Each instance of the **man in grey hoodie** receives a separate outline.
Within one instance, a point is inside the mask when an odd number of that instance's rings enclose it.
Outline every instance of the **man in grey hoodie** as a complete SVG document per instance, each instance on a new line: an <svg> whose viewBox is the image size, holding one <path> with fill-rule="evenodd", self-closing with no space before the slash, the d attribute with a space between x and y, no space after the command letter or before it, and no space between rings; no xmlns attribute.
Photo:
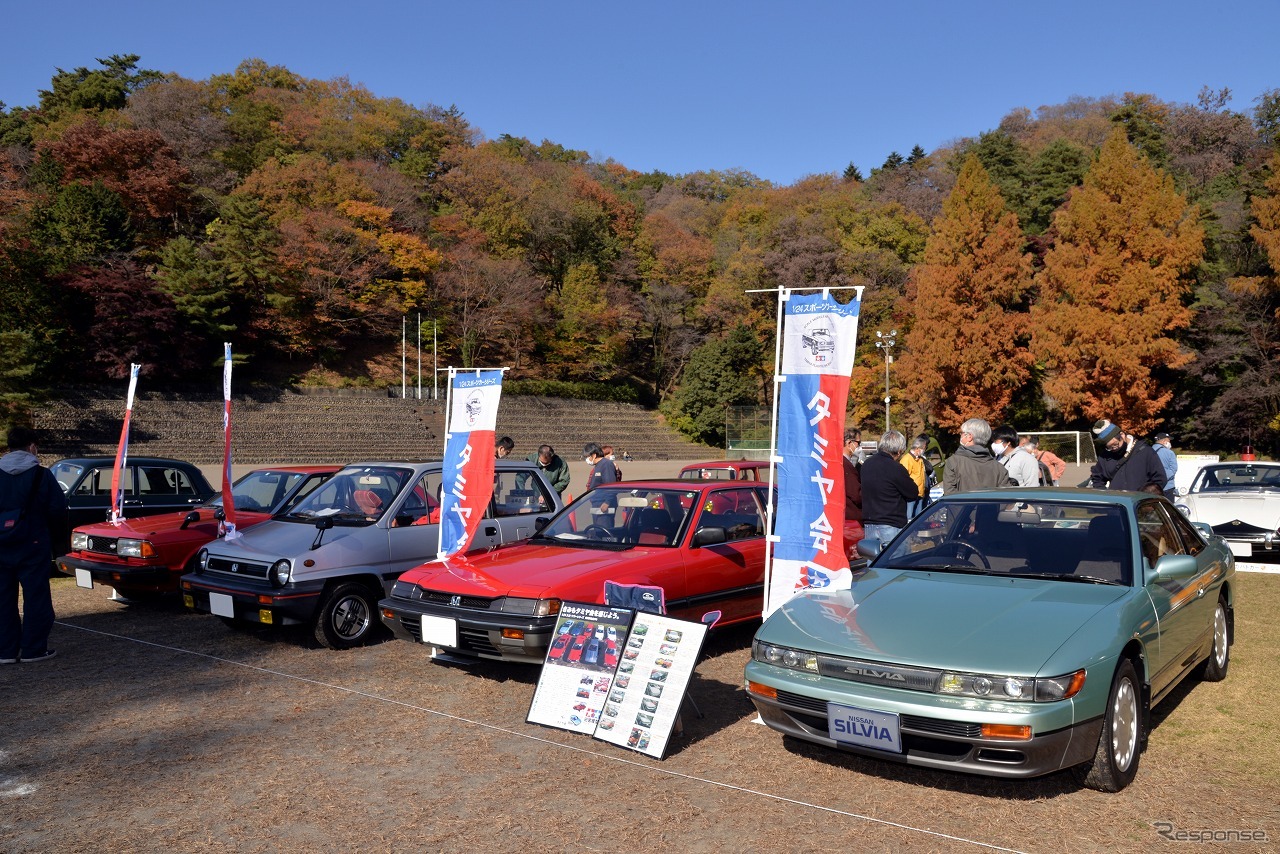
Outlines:
<svg viewBox="0 0 1280 854"><path fill-rule="evenodd" d="M67 503L61 488L50 471L39 465L36 433L28 427L13 427L7 435L9 452L0 458L0 665L44 661L56 655L47 645L54 618L49 581L53 542L63 536L67 523ZM19 584L22 590L24 613L20 616L18 606Z"/></svg>

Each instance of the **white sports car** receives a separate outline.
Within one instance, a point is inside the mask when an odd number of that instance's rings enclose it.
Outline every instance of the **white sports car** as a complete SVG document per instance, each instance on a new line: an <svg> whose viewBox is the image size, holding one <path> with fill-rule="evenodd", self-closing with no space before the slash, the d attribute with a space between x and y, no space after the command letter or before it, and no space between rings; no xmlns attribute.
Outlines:
<svg viewBox="0 0 1280 854"><path fill-rule="evenodd" d="M1206 523L1228 542L1233 552L1240 557L1280 552L1280 463L1243 462L1209 463L1199 471L1189 489L1180 492L1176 505L1191 521Z"/></svg>

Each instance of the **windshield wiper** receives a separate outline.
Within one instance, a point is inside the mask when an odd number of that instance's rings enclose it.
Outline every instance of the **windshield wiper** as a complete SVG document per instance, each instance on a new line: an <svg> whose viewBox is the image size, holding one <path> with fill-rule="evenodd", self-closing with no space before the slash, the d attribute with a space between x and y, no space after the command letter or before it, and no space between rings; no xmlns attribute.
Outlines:
<svg viewBox="0 0 1280 854"><path fill-rule="evenodd" d="M1064 575L1042 576L1039 577L1050 578L1054 580L1058 580L1083 583L1101 584L1115 586L1121 586L1119 581L1105 579L1095 576L1065 574Z"/></svg>
<svg viewBox="0 0 1280 854"><path fill-rule="evenodd" d="M918 564L916 565L890 565L889 569L903 570L948 571L958 571L968 573L986 575L998 575L1004 573L995 573L990 570L968 564Z"/></svg>

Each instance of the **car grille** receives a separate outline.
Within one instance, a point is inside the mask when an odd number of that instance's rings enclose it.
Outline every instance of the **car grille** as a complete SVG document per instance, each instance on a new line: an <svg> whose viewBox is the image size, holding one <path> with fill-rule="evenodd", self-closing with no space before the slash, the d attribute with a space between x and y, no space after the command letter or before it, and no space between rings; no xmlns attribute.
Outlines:
<svg viewBox="0 0 1280 854"><path fill-rule="evenodd" d="M480 610L491 610L497 599L471 596L462 596L438 591L426 590L419 588L421 595L414 597L429 603Z"/></svg>
<svg viewBox="0 0 1280 854"><path fill-rule="evenodd" d="M919 691L934 692L941 678L941 670L896 665L819 655L818 666L821 675L848 681Z"/></svg>
<svg viewBox="0 0 1280 854"><path fill-rule="evenodd" d="M269 565L265 564L249 562L244 560L233 560L221 557L212 556L208 557L206 571L236 577L266 580L268 576Z"/></svg>
<svg viewBox="0 0 1280 854"><path fill-rule="evenodd" d="M487 633L483 630L458 626L458 647L460 651L476 654L498 654L498 650L489 640ZM421 623L418 617L403 617L399 620L401 625L411 636L415 642L421 642Z"/></svg>
<svg viewBox="0 0 1280 854"><path fill-rule="evenodd" d="M93 536L88 537L87 551L113 555L117 553L117 548L118 538L113 537Z"/></svg>
<svg viewBox="0 0 1280 854"><path fill-rule="evenodd" d="M1213 527L1214 533L1227 539L1246 540L1254 540L1261 541L1269 534L1275 535L1275 530L1256 526L1238 520L1220 524Z"/></svg>
<svg viewBox="0 0 1280 854"><path fill-rule="evenodd" d="M936 719L914 715L900 715L900 724L903 730L947 736L966 738L977 738L981 736L981 724ZM809 725L817 729L825 729L827 725L827 701L779 690L777 696L779 702L793 708L802 709L819 715L809 718Z"/></svg>

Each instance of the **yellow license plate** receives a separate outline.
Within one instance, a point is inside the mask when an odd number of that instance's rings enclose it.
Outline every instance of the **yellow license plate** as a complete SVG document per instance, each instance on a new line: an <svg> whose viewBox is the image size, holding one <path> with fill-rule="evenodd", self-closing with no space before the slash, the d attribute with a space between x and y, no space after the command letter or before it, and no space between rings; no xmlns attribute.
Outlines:
<svg viewBox="0 0 1280 854"><path fill-rule="evenodd" d="M189 594L184 594L183 599L185 607L192 609L195 607L194 599L193 595Z"/></svg>
<svg viewBox="0 0 1280 854"><path fill-rule="evenodd" d="M270 610L264 609L259 609L259 622L263 624L273 624L273 614Z"/></svg>

